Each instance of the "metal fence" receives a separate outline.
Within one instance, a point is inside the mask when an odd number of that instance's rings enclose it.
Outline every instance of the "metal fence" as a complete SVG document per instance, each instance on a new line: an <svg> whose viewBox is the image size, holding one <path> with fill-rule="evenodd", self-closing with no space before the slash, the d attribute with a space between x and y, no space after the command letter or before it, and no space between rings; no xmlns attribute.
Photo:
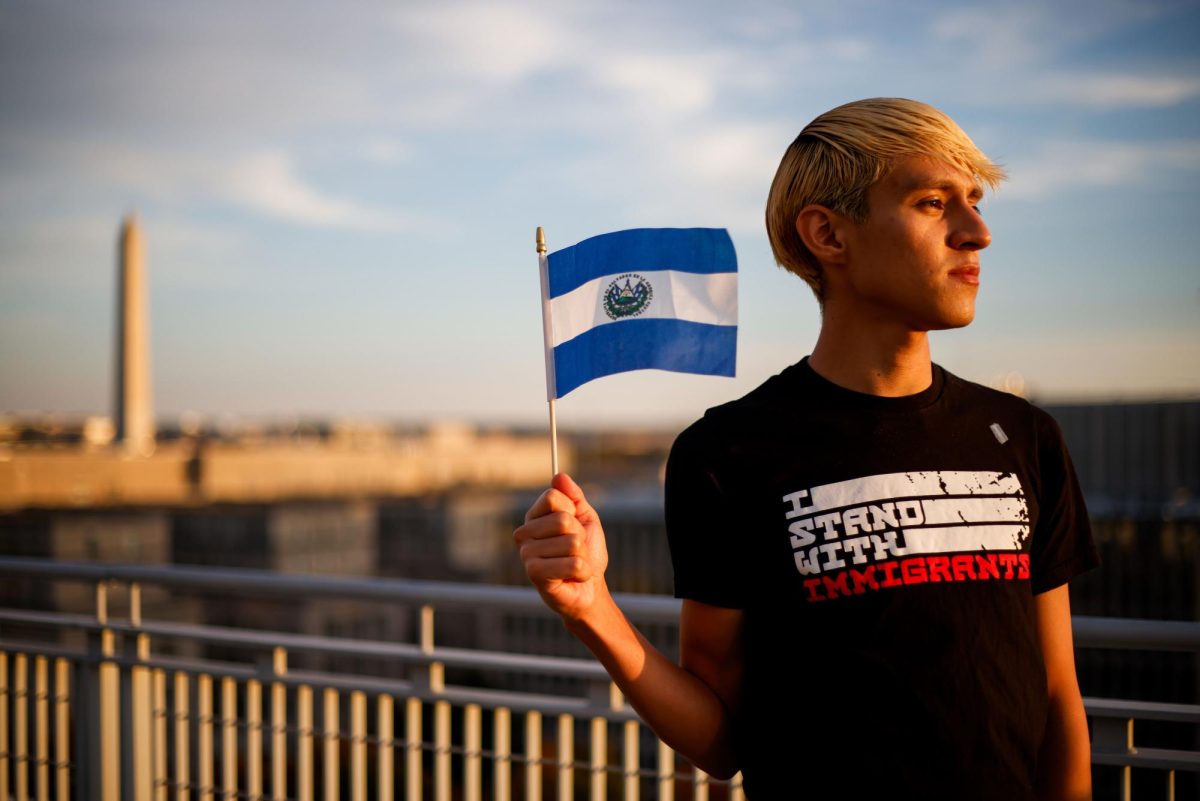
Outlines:
<svg viewBox="0 0 1200 801"><path fill-rule="evenodd" d="M83 581L91 588L95 607L86 613L17 608L0 609L0 798L49 800L324 799L542 799L741 799L740 780L717 782L684 762L645 728L595 661L440 646L434 642L435 609L498 610L523 614L547 614L533 590L496 586L271 574L249 570L118 566L3 557L0 570L11 582ZM284 599L298 604L337 598L388 602L416 610L414 642L385 642L142 619L142 587L155 585L180 590ZM1176 771L1200 771L1200 752L1141 748L1134 742L1134 721L1168 721L1200 729L1200 706L1085 698L1093 727L1093 763L1120 766L1120 796L1130 797L1132 770L1162 770L1173 798ZM1200 624L1075 618L1076 644L1086 647L1200 652ZM447 682L447 671L459 676L538 675L575 678L584 691L570 696ZM657 596L624 596L619 601L632 619L654 625L677 620L679 602ZM348 664L356 670L313 668L313 664ZM356 667L387 666L378 676Z"/></svg>

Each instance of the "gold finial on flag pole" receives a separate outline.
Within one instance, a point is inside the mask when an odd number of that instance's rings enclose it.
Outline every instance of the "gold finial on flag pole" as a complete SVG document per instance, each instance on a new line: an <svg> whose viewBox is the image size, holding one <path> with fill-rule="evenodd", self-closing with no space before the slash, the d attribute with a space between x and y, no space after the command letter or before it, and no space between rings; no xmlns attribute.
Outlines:
<svg viewBox="0 0 1200 801"><path fill-rule="evenodd" d="M553 367L553 352L551 332L551 316L548 281L547 250L544 228L539 225L536 229L536 250L538 254L542 294L543 322L546 366L551 445L551 458L552 476L559 472L555 399L555 385Z"/></svg>

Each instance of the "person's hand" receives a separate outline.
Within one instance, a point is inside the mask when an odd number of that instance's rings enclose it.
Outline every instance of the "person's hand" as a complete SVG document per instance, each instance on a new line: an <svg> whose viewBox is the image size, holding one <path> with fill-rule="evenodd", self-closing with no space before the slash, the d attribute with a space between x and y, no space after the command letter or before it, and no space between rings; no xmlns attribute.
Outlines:
<svg viewBox="0 0 1200 801"><path fill-rule="evenodd" d="M604 534L598 515L587 501L578 485L567 474L561 473L553 478L551 487L537 499L525 516L525 523L513 532L527 574L548 606L567 620L578 620L592 607L601 593L607 592L604 578L608 557Z"/></svg>

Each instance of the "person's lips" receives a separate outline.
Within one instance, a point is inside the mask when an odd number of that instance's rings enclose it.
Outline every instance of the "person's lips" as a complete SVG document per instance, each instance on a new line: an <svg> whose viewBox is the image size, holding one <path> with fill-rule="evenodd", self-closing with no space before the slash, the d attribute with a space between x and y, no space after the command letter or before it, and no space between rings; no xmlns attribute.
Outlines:
<svg viewBox="0 0 1200 801"><path fill-rule="evenodd" d="M959 280L972 285L978 285L979 281L980 269L978 265L966 265L950 271L950 275Z"/></svg>

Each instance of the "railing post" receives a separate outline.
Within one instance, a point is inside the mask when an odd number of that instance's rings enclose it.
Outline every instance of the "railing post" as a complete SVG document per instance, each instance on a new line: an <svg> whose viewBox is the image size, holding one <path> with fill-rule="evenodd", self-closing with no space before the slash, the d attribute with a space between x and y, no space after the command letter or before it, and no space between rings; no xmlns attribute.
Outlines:
<svg viewBox="0 0 1200 801"><path fill-rule="evenodd" d="M434 801L450 801L452 789L451 758L451 710L449 701L434 701Z"/></svg>
<svg viewBox="0 0 1200 801"><path fill-rule="evenodd" d="M333 688L325 688L323 692L323 747L324 797L325 801L337 801L340 793L339 732L340 726L339 692Z"/></svg>
<svg viewBox="0 0 1200 801"><path fill-rule="evenodd" d="M745 801L745 797L742 784L742 775L739 771L730 781L729 796L730 801Z"/></svg>
<svg viewBox="0 0 1200 801"><path fill-rule="evenodd" d="M1118 754L1134 754L1138 751L1134 744L1134 718L1125 719L1104 717L1098 717L1093 719L1093 751L1097 753ZM1120 796L1123 801L1130 801L1132 796L1131 787L1131 767L1126 765L1121 768L1121 785Z"/></svg>
<svg viewBox="0 0 1200 801"><path fill-rule="evenodd" d="M191 801L193 783L191 777L192 759L191 740L190 736L192 707L189 675L183 670L176 670L173 675L174 681L173 686L174 738L175 752L174 767L175 797L176 801Z"/></svg>
<svg viewBox="0 0 1200 801"><path fill-rule="evenodd" d="M272 681L270 690L271 722L271 782L272 796L275 801L283 801L288 797L287 776L287 752L286 729L287 718L286 697L286 686L279 680L286 675L288 670L288 657L286 649L277 647L272 650L270 669Z"/></svg>
<svg viewBox="0 0 1200 801"><path fill-rule="evenodd" d="M154 787L152 730L153 724L150 669L143 665L150 659L150 639L148 634L139 631L126 645L126 655L142 665L131 667L121 676L122 706L122 744L124 797L139 801L151 801ZM129 585L129 619L131 627L138 628L142 627L141 588L140 583L134 582Z"/></svg>
<svg viewBox="0 0 1200 801"><path fill-rule="evenodd" d="M262 707L262 683L257 679L247 679L245 687L245 789L248 796L253 799L261 799L262 795L263 742Z"/></svg>
<svg viewBox="0 0 1200 801"><path fill-rule="evenodd" d="M434 640L434 628L435 608L429 604L425 604L420 608L419 619L419 645L423 654L432 655L435 649ZM444 691L444 666L441 662L431 661L424 669L424 674L419 680L426 687L436 693Z"/></svg>
<svg viewBox="0 0 1200 801"><path fill-rule="evenodd" d="M351 691L350 696L350 753L351 797L352 801L366 801L367 791L367 701L365 693L361 691Z"/></svg>
<svg viewBox="0 0 1200 801"><path fill-rule="evenodd" d="M422 794L422 711L420 698L407 698L405 704L405 801L420 801Z"/></svg>
<svg viewBox="0 0 1200 801"><path fill-rule="evenodd" d="M379 742L377 756L377 793L378 801L393 801L395 796L394 745L394 700L391 695L381 694L377 700L377 730Z"/></svg>
<svg viewBox="0 0 1200 801"><path fill-rule="evenodd" d="M709 776L704 771L697 767L693 767L693 786L692 797L694 801L708 801L710 783Z"/></svg>
<svg viewBox="0 0 1200 801"><path fill-rule="evenodd" d="M237 795L238 735L237 726L238 717L237 706L237 690L236 681L228 676L221 679L221 719L220 723L221 735L221 797L222 801L234 801Z"/></svg>
<svg viewBox="0 0 1200 801"><path fill-rule="evenodd" d="M10 799L9 770L9 712L10 698L8 668L8 652L0 652L0 799Z"/></svg>
<svg viewBox="0 0 1200 801"><path fill-rule="evenodd" d="M196 772L197 798L201 801L214 801L215 793L214 711L213 684L212 675L200 674L196 681L196 722L198 729L197 741Z"/></svg>
<svg viewBox="0 0 1200 801"><path fill-rule="evenodd" d="M297 801L314 801L315 793L314 774L314 730L313 688L308 685L301 685L296 691L297 734L296 795Z"/></svg>
<svg viewBox="0 0 1200 801"><path fill-rule="evenodd" d="M38 801L48 801L49 797L50 754L49 743L49 677L47 657L38 655L34 660L34 701L35 735L36 794Z"/></svg>
<svg viewBox="0 0 1200 801"><path fill-rule="evenodd" d="M525 797L526 801L540 801L542 797L542 767L541 763L542 737L542 714L535 710L525 712Z"/></svg>
<svg viewBox="0 0 1200 801"><path fill-rule="evenodd" d="M29 731L28 712L29 703L28 680L28 656L24 653L17 653L14 660L14 674L13 691L15 707L14 711L13 764L16 773L15 780L15 797L21 801L28 799L29 779L29 762L28 735Z"/></svg>
<svg viewBox="0 0 1200 801"><path fill-rule="evenodd" d="M433 705L434 717L434 747L433 752L434 774L434 798L438 801L448 801L451 789L450 754L450 713L449 702L436 700ZM419 620L419 645L423 654L430 655L434 654L434 627L435 609L430 603L420 607ZM438 661L429 661L417 680L435 695L444 692L444 664ZM420 774L413 760L413 753L410 749L410 761L409 796L413 791L414 767L418 778Z"/></svg>
<svg viewBox="0 0 1200 801"><path fill-rule="evenodd" d="M499 707L494 710L493 717L493 746L494 762L493 769L494 801L510 801L511 797L511 711L505 707Z"/></svg>
<svg viewBox="0 0 1200 801"><path fill-rule="evenodd" d="M154 669L152 673L151 683L152 689L153 707L154 781L154 801L168 801L168 760L167 747L168 715L166 681L166 673L164 669Z"/></svg>
<svg viewBox="0 0 1200 801"><path fill-rule="evenodd" d="M623 795L624 801L639 801L640 793L640 758L639 749L640 732L638 720L625 721L623 740L623 762L624 790Z"/></svg>
<svg viewBox="0 0 1200 801"><path fill-rule="evenodd" d="M55 661L54 683L55 717L56 787L58 801L69 801L72 794L71 777L69 765L70 755L70 745L69 734L71 714L70 698L70 668L67 660L60 658ZM7 797L7 788L1 788L0 797Z"/></svg>
<svg viewBox="0 0 1200 801"><path fill-rule="evenodd" d="M590 758L589 762L590 780L589 801L605 801L607 797L607 776L608 760L607 719L602 715L595 715L590 722ZM612 711L621 709L624 703L623 695L615 683L609 680L591 682L588 694L593 705Z"/></svg>
<svg viewBox="0 0 1200 801"><path fill-rule="evenodd" d="M482 801L482 710L480 704L466 704L463 713L463 801Z"/></svg>
<svg viewBox="0 0 1200 801"><path fill-rule="evenodd" d="M574 794L574 716L565 713L558 716L558 793L557 798L561 801L572 801Z"/></svg>
<svg viewBox="0 0 1200 801"><path fill-rule="evenodd" d="M607 760L607 720L601 716L594 716L590 722L590 788L589 797L590 801L607 801L607 784L606 780Z"/></svg>
<svg viewBox="0 0 1200 801"><path fill-rule="evenodd" d="M675 779L675 753L666 743L659 740L657 746L657 783L656 797L658 801L674 801Z"/></svg>
<svg viewBox="0 0 1200 801"><path fill-rule="evenodd" d="M76 752L80 758L80 783L84 796L95 801L119 801L121 790L120 674L118 666L110 660L114 655L114 632L108 628L108 587L105 581L98 581L95 587L95 618L101 629L90 637L86 662L78 673L80 687L75 696L81 700L80 719L76 734Z"/></svg>

